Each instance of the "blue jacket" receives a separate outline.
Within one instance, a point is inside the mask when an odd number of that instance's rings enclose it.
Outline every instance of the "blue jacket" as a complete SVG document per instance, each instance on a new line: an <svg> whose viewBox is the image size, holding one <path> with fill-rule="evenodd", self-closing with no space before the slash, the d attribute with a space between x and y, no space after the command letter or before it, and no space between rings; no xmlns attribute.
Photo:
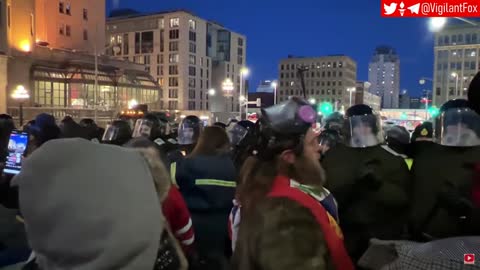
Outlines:
<svg viewBox="0 0 480 270"><path fill-rule="evenodd" d="M173 183L177 185L185 200L189 209L192 211L226 210L226 212L230 211L235 193L236 183L236 170L232 160L227 156L197 156L192 158L185 158L171 164L170 169Z"/></svg>

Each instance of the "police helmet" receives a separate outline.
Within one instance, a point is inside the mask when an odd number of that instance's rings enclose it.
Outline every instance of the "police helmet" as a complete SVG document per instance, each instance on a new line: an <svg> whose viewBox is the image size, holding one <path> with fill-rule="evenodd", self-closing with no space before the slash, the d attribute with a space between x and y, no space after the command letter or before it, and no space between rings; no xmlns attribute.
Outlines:
<svg viewBox="0 0 480 270"><path fill-rule="evenodd" d="M324 120L324 127L325 129L329 129L336 130L340 132L342 130L344 123L344 116L339 112L333 112L333 113L327 116Z"/></svg>
<svg viewBox="0 0 480 270"><path fill-rule="evenodd" d="M124 120L116 120L109 124L106 128L102 138L102 142L105 143L118 145L122 145L128 142L132 137L132 132L130 126L128 122Z"/></svg>
<svg viewBox="0 0 480 270"><path fill-rule="evenodd" d="M246 120L242 120L234 125L233 128L228 131L228 135L230 140L231 145L239 145L243 139L247 136L248 132L250 132L254 130L255 124L250 121Z"/></svg>
<svg viewBox="0 0 480 270"><path fill-rule="evenodd" d="M383 137L380 118L376 115L374 111L370 106L363 104L358 104L349 108L346 113L347 118L344 124L343 132L345 136L345 145L355 148L364 148L378 145L382 143L384 139Z"/></svg>
<svg viewBox="0 0 480 270"><path fill-rule="evenodd" d="M152 140L154 140L166 134L166 124L159 119L156 115L152 114L147 114L142 118L136 121L132 137L134 138L141 137L146 137Z"/></svg>
<svg viewBox="0 0 480 270"><path fill-rule="evenodd" d="M317 114L313 107L306 101L298 97L294 97L284 102L262 110L261 117L257 123L256 130L257 143L254 152L259 158L270 160L283 151L289 149L294 150L296 154L300 154L303 150L303 137L316 121Z"/></svg>
<svg viewBox="0 0 480 270"><path fill-rule="evenodd" d="M200 119L196 116L191 115L186 117L181 121L181 122L178 128L178 141L179 145L191 145L196 143L197 142L201 132L203 129L203 125Z"/></svg>
<svg viewBox="0 0 480 270"><path fill-rule="evenodd" d="M445 102L440 109L440 115L435 119L434 134L434 141L440 144L447 146L468 147L480 145L480 115L473 110L470 102L464 99L456 99Z"/></svg>
<svg viewBox="0 0 480 270"><path fill-rule="evenodd" d="M468 89L468 99L473 109L479 114L480 114L480 72L478 72L471 82Z"/></svg>

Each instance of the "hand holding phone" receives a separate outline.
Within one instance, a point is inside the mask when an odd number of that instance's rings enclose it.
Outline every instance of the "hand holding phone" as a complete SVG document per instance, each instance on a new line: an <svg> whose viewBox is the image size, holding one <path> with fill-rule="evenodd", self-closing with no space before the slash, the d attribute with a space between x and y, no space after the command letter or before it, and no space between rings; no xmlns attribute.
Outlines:
<svg viewBox="0 0 480 270"><path fill-rule="evenodd" d="M20 171L22 166L22 162L28 145L29 137L27 133L15 130L10 134L8 146L8 153L3 172L6 174L18 174Z"/></svg>

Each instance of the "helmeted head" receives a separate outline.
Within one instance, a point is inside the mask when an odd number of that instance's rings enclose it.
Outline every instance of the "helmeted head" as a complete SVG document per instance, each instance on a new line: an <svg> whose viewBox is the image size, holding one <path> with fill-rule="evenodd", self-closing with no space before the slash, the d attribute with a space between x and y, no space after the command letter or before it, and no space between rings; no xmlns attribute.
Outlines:
<svg viewBox="0 0 480 270"><path fill-rule="evenodd" d="M142 137L140 136L146 137L153 141L154 140L165 135L167 131L167 124L155 115L153 114L147 114L141 119L137 119L135 126L132 136L133 138Z"/></svg>
<svg viewBox="0 0 480 270"><path fill-rule="evenodd" d="M129 141L132 137L132 132L130 126L128 122L124 120L116 120L111 123L112 124L107 125L107 128L106 128L102 138L102 142L104 143L118 145L123 145Z"/></svg>
<svg viewBox="0 0 480 270"><path fill-rule="evenodd" d="M480 71L473 79L470 84L468 90L468 100L469 100L472 107L479 115L480 113Z"/></svg>
<svg viewBox="0 0 480 270"><path fill-rule="evenodd" d="M463 99L455 99L447 102L440 108L440 115L435 119L434 134L435 142L445 146L468 147L476 146L480 145L480 115L475 112L469 102Z"/></svg>
<svg viewBox="0 0 480 270"><path fill-rule="evenodd" d="M233 126L233 128L228 131L228 135L232 146L237 146L241 144L242 140L246 137L249 132L252 132L255 127L255 125L252 121L244 120L237 123Z"/></svg>
<svg viewBox="0 0 480 270"><path fill-rule="evenodd" d="M349 108L346 113L347 118L344 124L345 145L355 148L362 148L374 146L381 144L383 141L383 137L380 118L378 117L370 106L363 104L358 104Z"/></svg>
<svg viewBox="0 0 480 270"><path fill-rule="evenodd" d="M341 134L344 124L344 122L345 120L343 115L339 112L333 112L324 119L324 129L334 130L340 133Z"/></svg>
<svg viewBox="0 0 480 270"><path fill-rule="evenodd" d="M253 154L261 160L268 162L274 161L279 162L280 170L287 170L295 175L290 177L297 177L305 183L316 184L321 184L324 179L323 170L319 162L320 156L320 147L318 142L318 138L320 127L316 123L317 113L309 103L302 99L294 97L284 102L262 110L262 114L256 126L256 134L257 142Z"/></svg>
<svg viewBox="0 0 480 270"><path fill-rule="evenodd" d="M191 115L186 117L181 121L181 122L178 128L178 144L181 145L191 145L196 144L200 135L200 134L203 129L203 125L200 119L196 116Z"/></svg>

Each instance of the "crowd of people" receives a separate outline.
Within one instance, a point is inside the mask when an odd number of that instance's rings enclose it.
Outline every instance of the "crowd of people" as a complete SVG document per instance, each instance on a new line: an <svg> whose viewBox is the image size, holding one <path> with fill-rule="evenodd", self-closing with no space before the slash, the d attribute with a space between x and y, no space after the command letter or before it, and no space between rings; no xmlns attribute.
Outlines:
<svg viewBox="0 0 480 270"><path fill-rule="evenodd" d="M69 269L206 269L262 270L321 269L480 269L480 264L473 264L463 254L480 254L480 97L480 73L470 85L469 100L456 99L446 102L441 108L439 116L416 127L412 135L402 126L384 128L378 115L368 105L354 105L343 114L337 113L321 118L309 103L298 97L265 109L256 123L248 121L217 123L207 126L195 116L184 117L176 130L160 114L147 114L133 125L125 120L115 120L103 130L90 118L77 122L68 116L58 123L52 115L41 114L20 129L29 136L28 144L18 175L3 174L0 187L0 269L64 270ZM10 133L16 128L9 115L0 115L0 146L3 156L7 156Z"/></svg>

